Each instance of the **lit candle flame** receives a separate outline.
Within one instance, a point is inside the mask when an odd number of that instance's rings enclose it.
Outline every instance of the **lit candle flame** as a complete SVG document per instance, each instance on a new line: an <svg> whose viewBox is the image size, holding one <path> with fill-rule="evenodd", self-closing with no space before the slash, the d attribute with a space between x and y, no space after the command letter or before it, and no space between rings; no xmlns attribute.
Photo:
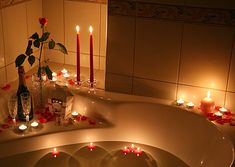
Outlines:
<svg viewBox="0 0 235 167"><path fill-rule="evenodd" d="M211 94L210 89L207 93L207 97L210 98L211 96Z"/></svg>
<svg viewBox="0 0 235 167"><path fill-rule="evenodd" d="M93 30L92 26L89 27L90 34L92 34Z"/></svg>
<svg viewBox="0 0 235 167"><path fill-rule="evenodd" d="M77 33L81 32L80 31L80 28L77 24L76 29Z"/></svg>

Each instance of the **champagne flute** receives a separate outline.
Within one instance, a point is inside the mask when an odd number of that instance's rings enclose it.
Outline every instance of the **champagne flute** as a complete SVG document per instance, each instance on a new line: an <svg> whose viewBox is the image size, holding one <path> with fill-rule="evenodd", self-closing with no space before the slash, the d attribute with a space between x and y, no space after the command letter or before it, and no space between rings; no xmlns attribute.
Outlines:
<svg viewBox="0 0 235 167"><path fill-rule="evenodd" d="M26 122L29 122L29 115L31 108L31 96L29 92L25 92L21 94L20 93L22 107L24 116L26 117Z"/></svg>
<svg viewBox="0 0 235 167"><path fill-rule="evenodd" d="M18 106L18 99L16 95L14 94L10 96L8 100L8 106L9 114L12 119L14 124L16 123L17 108Z"/></svg>

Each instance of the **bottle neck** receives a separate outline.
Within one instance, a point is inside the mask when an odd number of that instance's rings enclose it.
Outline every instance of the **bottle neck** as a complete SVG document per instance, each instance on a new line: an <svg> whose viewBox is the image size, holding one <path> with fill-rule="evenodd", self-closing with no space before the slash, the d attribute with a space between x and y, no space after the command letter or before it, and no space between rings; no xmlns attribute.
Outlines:
<svg viewBox="0 0 235 167"><path fill-rule="evenodd" d="M25 86L26 88L25 76L24 78L24 73L19 73L19 86Z"/></svg>

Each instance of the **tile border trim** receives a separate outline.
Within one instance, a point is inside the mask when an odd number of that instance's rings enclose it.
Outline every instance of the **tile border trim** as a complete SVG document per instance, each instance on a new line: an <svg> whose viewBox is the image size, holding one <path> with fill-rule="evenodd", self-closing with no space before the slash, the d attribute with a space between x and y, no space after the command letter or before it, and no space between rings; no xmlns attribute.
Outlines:
<svg viewBox="0 0 235 167"><path fill-rule="evenodd" d="M194 7L178 5L161 4L155 3L151 3L137 2L130 0L109 0L108 7L108 14L111 15L119 15L126 16L141 17L155 19L160 19L173 21L177 21L193 23L212 24L224 25L229 26L235 26L235 9L222 9L210 8Z"/></svg>

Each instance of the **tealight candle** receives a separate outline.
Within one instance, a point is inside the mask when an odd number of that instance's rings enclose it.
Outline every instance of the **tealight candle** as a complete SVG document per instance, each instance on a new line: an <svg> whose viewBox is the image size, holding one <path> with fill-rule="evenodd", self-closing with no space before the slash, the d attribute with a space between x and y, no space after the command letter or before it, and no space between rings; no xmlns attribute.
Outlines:
<svg viewBox="0 0 235 167"><path fill-rule="evenodd" d="M88 146L88 149L91 151L97 147L91 142L90 142Z"/></svg>
<svg viewBox="0 0 235 167"><path fill-rule="evenodd" d="M68 72L65 68L61 71L63 74L64 74Z"/></svg>
<svg viewBox="0 0 235 167"><path fill-rule="evenodd" d="M38 127L39 123L37 121L33 121L31 124L31 127L35 128Z"/></svg>
<svg viewBox="0 0 235 167"><path fill-rule="evenodd" d="M205 96L205 98L201 100L201 111L205 113L205 114L208 113L212 112L214 109L215 103L210 96L210 91L208 91L207 96L206 98Z"/></svg>
<svg viewBox="0 0 235 167"><path fill-rule="evenodd" d="M74 117L78 116L79 113L76 111L74 111L70 114Z"/></svg>
<svg viewBox="0 0 235 167"><path fill-rule="evenodd" d="M132 152L134 152L136 149L135 145L133 144L130 145L132 146L128 149Z"/></svg>
<svg viewBox="0 0 235 167"><path fill-rule="evenodd" d="M218 111L219 112L216 112L213 114L219 117L223 116L223 113L222 113Z"/></svg>
<svg viewBox="0 0 235 167"><path fill-rule="evenodd" d="M22 123L19 127L19 130L23 131L27 129L27 126L23 124Z"/></svg>
<svg viewBox="0 0 235 167"><path fill-rule="evenodd" d="M138 156L141 155L143 152L139 147L133 152Z"/></svg>
<svg viewBox="0 0 235 167"><path fill-rule="evenodd" d="M184 100L182 99L178 99L176 102L177 105L180 106L184 104Z"/></svg>
<svg viewBox="0 0 235 167"><path fill-rule="evenodd" d="M186 107L189 109L193 109L194 108L194 104L191 102L190 102L186 104Z"/></svg>
<svg viewBox="0 0 235 167"><path fill-rule="evenodd" d="M226 108L222 107L218 109L220 110L219 111L223 113L228 111Z"/></svg>
<svg viewBox="0 0 235 167"><path fill-rule="evenodd" d="M53 82L57 81L57 79L58 78L54 77L52 79Z"/></svg>
<svg viewBox="0 0 235 167"><path fill-rule="evenodd" d="M59 157L60 152L56 149L58 148L54 148L52 152L52 156L56 158L58 155Z"/></svg>
<svg viewBox="0 0 235 167"><path fill-rule="evenodd" d="M58 76L57 75L57 73L53 72L52 75L54 77Z"/></svg>
<svg viewBox="0 0 235 167"><path fill-rule="evenodd" d="M129 147L128 149L126 146L122 149L122 152L126 155L128 153L130 153Z"/></svg>
<svg viewBox="0 0 235 167"><path fill-rule="evenodd" d="M63 76L66 78L68 78L70 75L67 73L66 72Z"/></svg>

